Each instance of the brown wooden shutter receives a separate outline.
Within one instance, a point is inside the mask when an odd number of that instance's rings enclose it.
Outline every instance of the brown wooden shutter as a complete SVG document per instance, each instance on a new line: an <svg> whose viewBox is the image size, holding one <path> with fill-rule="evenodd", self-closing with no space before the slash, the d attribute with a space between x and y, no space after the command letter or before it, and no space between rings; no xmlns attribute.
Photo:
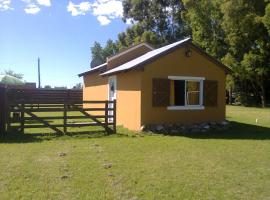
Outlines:
<svg viewBox="0 0 270 200"><path fill-rule="evenodd" d="M155 78L153 80L153 87L152 96L153 106L156 107L164 107L169 106L170 102L170 81L169 79Z"/></svg>
<svg viewBox="0 0 270 200"><path fill-rule="evenodd" d="M206 106L213 107L217 106L218 98L218 81L212 80L205 80L204 83L204 105Z"/></svg>

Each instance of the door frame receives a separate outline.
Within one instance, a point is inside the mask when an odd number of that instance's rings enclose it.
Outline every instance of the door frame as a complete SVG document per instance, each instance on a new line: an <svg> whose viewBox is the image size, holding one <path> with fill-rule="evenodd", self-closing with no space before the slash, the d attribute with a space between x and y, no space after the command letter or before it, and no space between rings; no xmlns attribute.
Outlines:
<svg viewBox="0 0 270 200"><path fill-rule="evenodd" d="M117 98L117 78L114 74L114 76L110 76L108 79L108 100L111 101L116 100ZM113 81L114 87L114 97L111 98L111 95L110 86ZM108 110L108 115L112 115L114 114L113 112L115 111L110 110L109 112ZM108 107L111 108L113 108L114 105L111 103L109 103ZM110 118L109 117L108 122L113 122L114 118Z"/></svg>
<svg viewBox="0 0 270 200"><path fill-rule="evenodd" d="M117 98L117 78L115 74L114 76L110 76L108 79L108 100L111 101L116 100ZM111 96L110 85L112 81L114 84L114 98L113 96L111 100Z"/></svg>

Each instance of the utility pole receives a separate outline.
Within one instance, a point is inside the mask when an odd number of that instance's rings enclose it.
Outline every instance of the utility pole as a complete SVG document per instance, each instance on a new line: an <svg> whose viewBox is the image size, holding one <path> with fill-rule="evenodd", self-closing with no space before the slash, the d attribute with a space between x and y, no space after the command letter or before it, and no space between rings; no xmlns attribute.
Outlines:
<svg viewBox="0 0 270 200"><path fill-rule="evenodd" d="M40 59L38 56L38 88L41 88L41 84L40 75Z"/></svg>

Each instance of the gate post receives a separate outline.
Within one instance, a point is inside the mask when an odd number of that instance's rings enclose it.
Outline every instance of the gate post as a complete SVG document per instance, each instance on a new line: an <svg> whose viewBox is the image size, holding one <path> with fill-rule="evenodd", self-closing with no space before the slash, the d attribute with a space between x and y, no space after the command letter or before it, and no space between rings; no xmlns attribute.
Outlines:
<svg viewBox="0 0 270 200"><path fill-rule="evenodd" d="M114 115L113 120L113 130L115 134L116 132L116 124L117 126L116 117L117 119L116 110L116 99L114 99L113 102L113 117Z"/></svg>
<svg viewBox="0 0 270 200"><path fill-rule="evenodd" d="M5 133L6 129L6 88L1 86L0 87L0 133Z"/></svg>

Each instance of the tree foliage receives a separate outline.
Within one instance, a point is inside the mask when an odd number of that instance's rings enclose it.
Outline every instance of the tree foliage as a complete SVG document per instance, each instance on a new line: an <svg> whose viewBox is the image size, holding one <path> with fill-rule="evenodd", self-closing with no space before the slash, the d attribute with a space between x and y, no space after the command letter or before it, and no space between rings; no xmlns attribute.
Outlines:
<svg viewBox="0 0 270 200"><path fill-rule="evenodd" d="M206 50L206 52L214 56L219 59L233 70L233 80L238 86L242 94L246 94L252 92L261 98L261 102L264 107L265 103L265 81L267 76L269 76L269 58L269 44L270 38L267 29L269 30L269 6L266 1L262 0L214 0L210 1L206 0L197 1L193 0L183 0L185 7L186 5L186 10L184 14L185 18L189 23L191 27L194 42ZM228 82L232 85L232 79Z"/></svg>
<svg viewBox="0 0 270 200"><path fill-rule="evenodd" d="M9 75L15 77L19 79L23 79L23 77L24 75L20 73L17 73L12 70L6 70L5 69L4 74Z"/></svg>
<svg viewBox="0 0 270 200"><path fill-rule="evenodd" d="M92 59L97 59L101 60L105 62L107 57L113 55L117 52L124 49L137 44L141 42L146 42L154 46L158 47L169 43L174 42L190 35L190 30L186 22L182 18L181 12L182 12L184 8L182 2L178 0L151 0L153 1L145 0L123 0L123 9L124 14L123 19L124 21L131 20L133 23L133 25L127 28L126 31L119 33L116 41L108 40L103 49L98 42L95 42L93 47L91 49Z"/></svg>

